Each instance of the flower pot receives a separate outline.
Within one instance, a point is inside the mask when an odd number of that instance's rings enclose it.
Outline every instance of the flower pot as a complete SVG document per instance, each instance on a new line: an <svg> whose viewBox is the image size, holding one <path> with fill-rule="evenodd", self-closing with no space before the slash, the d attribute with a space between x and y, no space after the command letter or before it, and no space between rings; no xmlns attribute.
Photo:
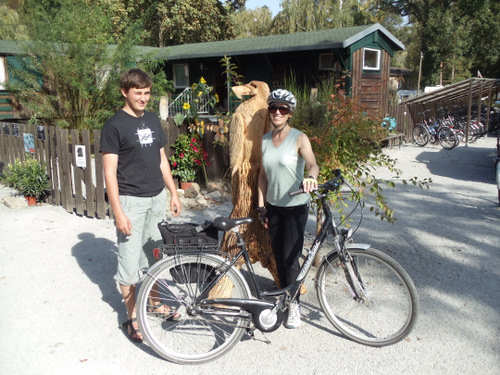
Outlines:
<svg viewBox="0 0 500 375"><path fill-rule="evenodd" d="M29 206L35 206L37 201L36 196L26 196L25 198L27 201Z"/></svg>
<svg viewBox="0 0 500 375"><path fill-rule="evenodd" d="M180 182L180 188L183 190L185 190L191 187L192 182Z"/></svg>

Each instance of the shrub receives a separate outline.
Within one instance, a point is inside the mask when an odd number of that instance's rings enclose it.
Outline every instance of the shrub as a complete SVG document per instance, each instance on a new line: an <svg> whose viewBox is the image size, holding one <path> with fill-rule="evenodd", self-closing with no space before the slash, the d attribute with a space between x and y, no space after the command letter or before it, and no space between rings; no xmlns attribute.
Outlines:
<svg viewBox="0 0 500 375"><path fill-rule="evenodd" d="M396 161L392 159L383 153L382 142L387 136L388 130L382 127L380 118L369 114L352 98L347 95L338 87L326 81L318 85L317 97L312 100L310 96L311 90L307 88L299 88L294 82L293 77L289 83L291 92L297 93L298 105L293 117L293 126L303 131L309 136L320 170L320 180L325 181L329 179L333 170L341 169L346 180L353 188L353 192L348 195L335 195L330 198L336 209L341 213L345 204L344 199L353 200L362 200L364 204L368 203L372 212L377 216L390 222L394 221L394 212L388 205L383 192L383 187L395 187L393 181L383 181L375 177L374 172L375 168L382 167L388 168L398 178L402 173L396 166ZM426 186L432 180L412 178L407 181L401 180L404 185L410 182L421 187Z"/></svg>
<svg viewBox="0 0 500 375"><path fill-rule="evenodd" d="M18 191L22 195L29 197L37 197L37 199L42 199L49 193L48 178L45 168L37 159L27 159L23 161L18 159L12 164L8 164L5 173L1 180L8 186Z"/></svg>

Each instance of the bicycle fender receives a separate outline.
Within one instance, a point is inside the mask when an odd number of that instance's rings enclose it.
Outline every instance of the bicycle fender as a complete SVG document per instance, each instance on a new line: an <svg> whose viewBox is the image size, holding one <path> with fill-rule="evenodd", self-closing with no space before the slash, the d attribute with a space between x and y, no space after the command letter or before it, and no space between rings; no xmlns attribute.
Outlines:
<svg viewBox="0 0 500 375"><path fill-rule="evenodd" d="M140 272L140 278L139 282L142 282L144 278L147 274L151 273L155 270L161 266L168 260L175 256L168 256L163 258L155 263L149 268L143 268ZM220 261L224 262L226 261L222 258L216 255L208 253L203 254L203 255L208 257L215 258ZM190 254L181 254L184 255L192 255Z"/></svg>
<svg viewBox="0 0 500 375"><path fill-rule="evenodd" d="M360 243L350 243L346 245L347 250L348 249L357 249L366 250L370 248L371 246L370 244Z"/></svg>

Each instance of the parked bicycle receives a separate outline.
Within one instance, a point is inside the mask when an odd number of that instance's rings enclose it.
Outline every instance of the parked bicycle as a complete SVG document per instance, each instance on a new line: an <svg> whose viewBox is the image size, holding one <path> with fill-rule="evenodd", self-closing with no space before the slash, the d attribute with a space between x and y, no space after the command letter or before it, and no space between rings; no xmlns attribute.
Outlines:
<svg viewBox="0 0 500 375"><path fill-rule="evenodd" d="M237 343L245 332L252 335L256 329L263 332L270 332L279 328L290 305L299 294L303 284L321 247L328 246L330 251L323 259L317 271L315 287L321 309L333 326L350 339L361 344L378 347L394 344L408 336L417 319L419 303L416 289L409 275L394 259L366 244L357 244L352 242L353 229L341 229L336 225L328 200L329 192L338 192L344 182L340 171L336 171L333 179L324 184L319 185L313 196L320 201L324 216L321 228L306 256L296 281L284 289L266 291L261 289L249 258L244 240L239 231L239 226L249 224L254 220L250 217L233 219L216 218L212 225L220 231L236 233L239 251L233 257L220 251L220 247L202 249L197 246L164 245L159 250L163 258L147 271L138 295L138 320L145 342L164 359L181 364L198 364L212 360L224 354ZM181 318L176 321L155 313L150 307L162 302L181 312ZM247 271L239 270L237 266L242 259ZM327 245L326 240L330 234L333 242ZM302 190L290 194L300 194Z"/></svg>
<svg viewBox="0 0 500 375"><path fill-rule="evenodd" d="M446 122L433 119L425 120L424 118L421 123L415 125L412 133L414 142L418 145L422 147L426 145L430 142L432 144L439 143L444 148L450 150L458 144L458 137Z"/></svg>

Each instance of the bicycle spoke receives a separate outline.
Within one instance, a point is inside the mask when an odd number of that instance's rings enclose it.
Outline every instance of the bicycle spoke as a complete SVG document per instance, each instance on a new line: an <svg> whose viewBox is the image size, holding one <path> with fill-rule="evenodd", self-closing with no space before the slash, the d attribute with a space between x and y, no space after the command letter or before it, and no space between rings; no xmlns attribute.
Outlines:
<svg viewBox="0 0 500 375"><path fill-rule="evenodd" d="M337 256L333 256L322 264L318 272L317 291L321 306L327 317L336 328L341 332L353 340L367 345L380 346L392 344L403 339L411 329L416 319L416 309L418 302L413 284L403 269L387 256L381 256L378 252L371 250L355 250L349 252L355 262L355 267L351 263L343 264Z"/></svg>
<svg viewBox="0 0 500 375"><path fill-rule="evenodd" d="M223 354L239 341L250 321L235 314L240 308L233 308L229 309L223 306L202 307L198 305L197 299L205 290L213 279L216 269L227 269L224 259L213 256L178 255L167 259L161 267L157 268L147 276L139 292L138 305L138 320L145 340L160 356L177 363L202 363L213 359ZM245 279L233 268L229 268L223 279L216 284L213 290L224 280L224 291L232 298L248 299L250 294ZM149 302L157 293L156 300L164 303L173 308L180 314L180 318L176 321L152 312L148 311Z"/></svg>

